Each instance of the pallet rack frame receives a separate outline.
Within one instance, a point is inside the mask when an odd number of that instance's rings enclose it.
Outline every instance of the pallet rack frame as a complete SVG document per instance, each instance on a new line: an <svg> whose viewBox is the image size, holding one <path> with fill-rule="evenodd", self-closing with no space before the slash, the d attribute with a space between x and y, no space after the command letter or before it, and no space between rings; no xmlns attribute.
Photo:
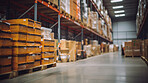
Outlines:
<svg viewBox="0 0 148 83"><path fill-rule="evenodd" d="M67 28L69 32L69 29L76 31L78 32L76 33L80 33L81 31L81 36L82 48L83 51L83 41L84 35L87 35L88 37L88 33L92 34L93 37L96 36L95 38L100 41L98 42L101 43L101 40L111 43L113 42L99 34L91 29L85 26L80 23L79 23L60 13L60 3L58 3L58 7L59 9L53 7L53 6L42 0L34 0L34 9L29 10L35 13L32 15L33 14L29 12L26 14L34 16L34 20L37 21L39 17L38 17L39 15L45 17L45 18L40 18L40 19L45 21L46 22L53 24L55 24L55 22L58 22L58 41L60 44L60 35L61 37L60 30L65 28L60 27L62 26L67 27ZM46 8L51 10L57 13L57 16L55 16L59 19L55 19L42 13L38 12L38 3L39 3L46 7ZM87 4L91 4L91 11L93 6L95 9L95 11L97 11L99 15L105 22L106 23L107 23L104 17L101 13L97 8L96 4L92 1L94 0L87 0ZM29 8L18 3L13 0L10 0L10 4L14 4L22 8L25 8L26 10ZM81 19L83 19L83 18L82 14L81 14ZM82 8L80 6L81 10L81 13L82 13ZM50 20L44 19L47 18L50 19ZM17 9L20 11L21 11L21 9ZM46 10L49 12L51 11ZM59 0L58 0L59 2L61 1ZM81 0L80 0L81 2L83 1ZM72 27L73 25L74 27L74 28ZM51 19L52 21L50 21ZM112 30L111 31L112 33Z"/></svg>

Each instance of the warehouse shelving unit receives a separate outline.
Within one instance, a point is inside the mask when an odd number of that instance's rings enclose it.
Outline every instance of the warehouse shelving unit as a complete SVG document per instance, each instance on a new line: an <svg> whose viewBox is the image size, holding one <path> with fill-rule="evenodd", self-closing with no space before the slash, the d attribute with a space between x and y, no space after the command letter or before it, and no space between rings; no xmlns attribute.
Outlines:
<svg viewBox="0 0 148 83"><path fill-rule="evenodd" d="M112 41L111 41L107 38L106 38L103 36L94 31L86 26L82 25L84 24L78 21L74 20L68 16L64 15L64 13L61 13L59 8L60 8L60 3L59 6L57 6L53 4L48 3L42 0L20 0L22 1L18 0L9 0L9 3L8 4L17 6L19 8L17 8L13 6L11 8L15 9L17 11L21 12L23 15L27 10L28 12L26 13L25 14L30 15L29 16L30 18L35 20L36 21L41 21L43 26L46 26L47 23L51 24L51 26L54 25L52 26L57 26L58 23L58 27L57 31L58 35L58 40L60 40L60 35L61 37L60 30L60 29L67 30L68 28L68 31L76 34L82 33L81 36L81 41L83 40L84 36L94 37L92 38L100 41L98 42L101 43L101 41L106 41L104 42L112 43ZM97 8L96 4L91 0L86 0L90 2L88 3L93 5L92 6L96 9L94 10L97 11L100 18L101 17L105 22L106 25L107 23L104 17L101 13ZM31 7L34 6L34 10L32 7L31 9L28 7ZM111 32L113 31L110 28ZM57 17L59 16L60 18ZM45 22L46 24L43 23ZM28 10L29 9L30 9L29 11Z"/></svg>
<svg viewBox="0 0 148 83"><path fill-rule="evenodd" d="M15 9L20 11L23 12L25 11L21 11L20 8L26 9L26 10L29 9L28 7L23 5L24 2L25 5L29 5L30 7L36 3L37 1L37 10L35 10L40 12L36 12L36 14L34 12L34 14L30 12L25 13L32 16L36 16L35 15L38 17L36 19L34 18L35 21L37 19L38 21L42 20L51 24L56 24L54 23L58 22L58 15L60 15L61 23L60 25L64 27L66 27L73 31L77 31L77 34L81 32L81 28L84 28L84 35L86 35L90 33L91 33L99 37L105 41L112 43L112 41L111 41L106 38L102 36L96 32L83 25L82 24L77 22L78 21L72 20L72 19L68 17L63 14L61 14L59 10L55 7L54 7L50 4L49 4L46 2L42 0L35 0L35 3L34 0L27 2L26 2L27 0L16 2L14 0L10 0L10 3L15 5L19 7L19 8ZM103 16L100 12L99 10L98 12L102 19L103 18L105 20ZM94 7L95 6L94 2L91 0L90 0L93 5L94 3ZM32 9L29 11L35 12L34 9ZM41 15L44 18L40 18ZM63 29L65 28L60 28ZM22 3L19 3L20 2Z"/></svg>
<svg viewBox="0 0 148 83"><path fill-rule="evenodd" d="M147 29L148 23L148 8L145 13L144 18L142 22L138 31L137 38L140 39L147 39L148 37L148 27Z"/></svg>

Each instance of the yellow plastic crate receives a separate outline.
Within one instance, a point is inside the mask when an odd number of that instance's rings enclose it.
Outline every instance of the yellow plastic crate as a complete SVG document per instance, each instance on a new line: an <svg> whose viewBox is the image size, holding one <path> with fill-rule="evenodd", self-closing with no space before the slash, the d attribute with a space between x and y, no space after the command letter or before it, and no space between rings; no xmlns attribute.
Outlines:
<svg viewBox="0 0 148 83"><path fill-rule="evenodd" d="M12 63L11 64L12 58L12 56L2 56L4 57L0 57L0 65L2 66L7 65L11 65Z"/></svg>
<svg viewBox="0 0 148 83"><path fill-rule="evenodd" d="M14 24L10 26L11 32L18 32L27 33L28 26L23 25L19 24Z"/></svg>
<svg viewBox="0 0 148 83"><path fill-rule="evenodd" d="M54 47L50 47L49 50L50 52L54 52L55 51Z"/></svg>
<svg viewBox="0 0 148 83"><path fill-rule="evenodd" d="M27 47L23 47L25 46L21 47L13 47L13 55L26 54L27 54Z"/></svg>
<svg viewBox="0 0 148 83"><path fill-rule="evenodd" d="M10 47L3 47L5 48L1 47L0 50L0 56L11 55L12 55L12 48Z"/></svg>
<svg viewBox="0 0 148 83"><path fill-rule="evenodd" d="M27 63L30 62L34 62L35 60L35 55L33 54L29 55L29 53L26 57L26 61Z"/></svg>
<svg viewBox="0 0 148 83"><path fill-rule="evenodd" d="M54 58L50 58L49 60L49 64L55 63L54 62Z"/></svg>
<svg viewBox="0 0 148 83"><path fill-rule="evenodd" d="M18 64L21 64L26 63L26 55L20 55L16 56L18 57Z"/></svg>
<svg viewBox="0 0 148 83"><path fill-rule="evenodd" d="M35 60L40 60L41 58L41 54L39 53L40 54L35 54Z"/></svg>
<svg viewBox="0 0 148 83"><path fill-rule="evenodd" d="M40 35L41 35L41 29L36 28L35 30L35 34Z"/></svg>
<svg viewBox="0 0 148 83"><path fill-rule="evenodd" d="M0 30L3 31L9 31L10 33L10 29L9 24L2 22L0 22Z"/></svg>
<svg viewBox="0 0 148 83"><path fill-rule="evenodd" d="M41 47L39 46L38 45L35 49L35 53L41 53Z"/></svg>
<svg viewBox="0 0 148 83"><path fill-rule="evenodd" d="M35 38L35 36L31 34L28 34L27 37L27 41L29 41L34 42Z"/></svg>
<svg viewBox="0 0 148 83"><path fill-rule="evenodd" d="M0 39L0 47L5 46L12 46L13 44L12 40L8 38L9 39L6 38L2 38L4 39Z"/></svg>
<svg viewBox="0 0 148 83"><path fill-rule="evenodd" d="M26 42L18 41L13 41L13 46L26 46Z"/></svg>
<svg viewBox="0 0 148 83"><path fill-rule="evenodd" d="M34 37L34 41L37 42L41 42L41 35L35 35Z"/></svg>
<svg viewBox="0 0 148 83"><path fill-rule="evenodd" d="M46 52L42 53L42 58L53 58L54 57L54 53L53 53Z"/></svg>
<svg viewBox="0 0 148 83"><path fill-rule="evenodd" d="M11 32L4 31L0 31L0 38L11 38Z"/></svg>
<svg viewBox="0 0 148 83"><path fill-rule="evenodd" d="M41 29L41 22L35 21L34 20L35 28L37 28Z"/></svg>
<svg viewBox="0 0 148 83"><path fill-rule="evenodd" d="M55 44L54 40L46 40L44 39L41 41L42 45L47 46L54 46Z"/></svg>
<svg viewBox="0 0 148 83"><path fill-rule="evenodd" d="M25 33L14 33L12 34L11 35L11 36L13 40L17 40L26 41L27 37L27 34Z"/></svg>
<svg viewBox="0 0 148 83"><path fill-rule="evenodd" d="M35 28L33 27L28 27L27 29L27 33L31 34L35 34Z"/></svg>
<svg viewBox="0 0 148 83"><path fill-rule="evenodd" d="M32 46L28 46L30 47L27 47L27 53L30 54L34 54L36 51L36 47Z"/></svg>
<svg viewBox="0 0 148 83"><path fill-rule="evenodd" d="M7 22L11 24L20 24L32 27L34 27L34 21L30 19L26 18L27 19L17 19L5 20L2 22Z"/></svg>
<svg viewBox="0 0 148 83"><path fill-rule="evenodd" d="M41 60L41 65L45 65L49 64L49 58L43 58L45 59Z"/></svg>

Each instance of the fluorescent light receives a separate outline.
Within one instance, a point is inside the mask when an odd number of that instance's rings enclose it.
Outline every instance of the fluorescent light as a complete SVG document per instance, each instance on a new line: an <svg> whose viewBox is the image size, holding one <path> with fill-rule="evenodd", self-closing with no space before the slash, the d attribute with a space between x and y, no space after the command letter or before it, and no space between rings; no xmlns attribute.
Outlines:
<svg viewBox="0 0 148 83"><path fill-rule="evenodd" d="M111 3L120 2L124 1L122 0L111 0Z"/></svg>
<svg viewBox="0 0 148 83"><path fill-rule="evenodd" d="M118 11L114 11L114 13L121 13L126 12L124 10L120 10Z"/></svg>
<svg viewBox="0 0 148 83"><path fill-rule="evenodd" d="M123 6L114 6L113 9L116 9L123 8Z"/></svg>
<svg viewBox="0 0 148 83"><path fill-rule="evenodd" d="M117 14L119 15L115 15L115 17L122 17L126 15L124 14Z"/></svg>

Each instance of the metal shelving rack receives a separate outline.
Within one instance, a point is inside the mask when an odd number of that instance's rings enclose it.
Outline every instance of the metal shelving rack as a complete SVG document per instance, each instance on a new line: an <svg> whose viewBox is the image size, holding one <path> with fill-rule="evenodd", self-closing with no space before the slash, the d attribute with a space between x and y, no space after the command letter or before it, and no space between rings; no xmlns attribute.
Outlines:
<svg viewBox="0 0 148 83"><path fill-rule="evenodd" d="M142 24L141 24L137 34L137 38L140 39L148 39L148 27L147 29L148 23L148 9L146 9L146 10L143 21L142 20ZM148 8L148 7L147 6L147 8Z"/></svg>
<svg viewBox="0 0 148 83"><path fill-rule="evenodd" d="M18 8L13 8L16 10L23 13L25 11L21 10L24 9L28 11L28 10L32 12L27 12L26 14L30 16L34 17L35 22L36 21L40 21L41 20L45 22L47 22L54 25L55 26L57 26L58 23L58 40L60 43L60 35L61 37L60 31L61 29L66 30L65 28L62 28L65 27L69 29L68 31L73 32L75 32L77 34L81 33L81 39L82 43L83 41L84 35L89 36L91 36L88 34L93 34L91 35L96 36L97 40L99 40L99 43L101 42L100 40L102 40L106 42L112 43L113 42L108 39L102 36L96 32L85 26L80 23L77 22L66 16L61 13L60 12L60 3L59 4L58 2L58 6L57 8L52 6L53 5L49 4L46 2L42 0L29 0L27 1L29 2L25 2L28 0L23 0L24 1L18 0L18 3L17 0L10 0L10 4L12 4L18 6ZM104 23L107 23L104 17L101 13L97 8L96 4L91 0L86 0L89 1L98 13L101 18L106 22ZM34 5L34 9L30 9L29 7L33 7L31 6ZM83 49L83 43L82 44L82 51ZM61 1L59 0L59 2ZM62 27L60 26L64 26ZM40 18L41 17L43 18Z"/></svg>

